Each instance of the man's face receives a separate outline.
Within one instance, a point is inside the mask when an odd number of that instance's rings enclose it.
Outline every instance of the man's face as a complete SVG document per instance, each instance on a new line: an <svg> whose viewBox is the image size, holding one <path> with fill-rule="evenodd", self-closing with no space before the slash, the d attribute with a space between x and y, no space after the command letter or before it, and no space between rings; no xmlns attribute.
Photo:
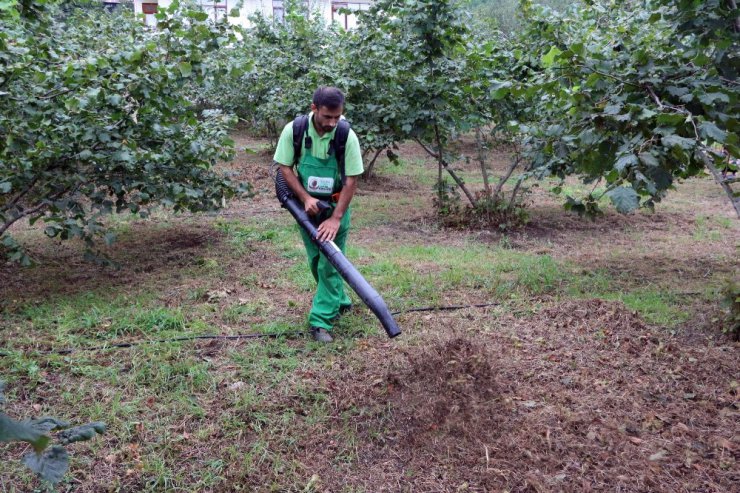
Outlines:
<svg viewBox="0 0 740 493"><path fill-rule="evenodd" d="M312 103L311 108L313 112L313 116L314 126L318 133L323 135L325 133L331 132L337 125L343 111L343 107L334 108L330 108L323 106L318 107Z"/></svg>

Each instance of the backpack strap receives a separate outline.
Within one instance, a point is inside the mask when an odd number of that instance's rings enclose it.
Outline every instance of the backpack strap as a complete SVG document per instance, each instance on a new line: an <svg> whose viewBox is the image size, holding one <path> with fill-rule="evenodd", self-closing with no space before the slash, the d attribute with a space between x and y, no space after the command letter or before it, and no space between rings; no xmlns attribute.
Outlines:
<svg viewBox="0 0 740 493"><path fill-rule="evenodd" d="M349 122L344 119L340 119L338 122L334 137L330 143L330 152L333 152L337 160L341 179L342 186L344 186L346 182L345 156L346 146L351 126Z"/></svg>
<svg viewBox="0 0 740 493"><path fill-rule="evenodd" d="M299 115L294 119L292 128L293 132L293 141L294 155L293 164L297 165L300 160L302 150L304 146L304 135L305 137L305 148L309 150L312 146L311 138L306 135L308 127L309 119L308 115Z"/></svg>

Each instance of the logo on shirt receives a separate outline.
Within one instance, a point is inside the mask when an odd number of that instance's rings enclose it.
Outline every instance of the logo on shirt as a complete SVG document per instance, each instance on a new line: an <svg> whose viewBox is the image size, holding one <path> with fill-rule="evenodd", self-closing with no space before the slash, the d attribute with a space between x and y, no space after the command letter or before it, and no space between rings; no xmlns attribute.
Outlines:
<svg viewBox="0 0 740 493"><path fill-rule="evenodd" d="M326 177L314 177L312 176L308 178L307 183L308 187L307 192L315 194L325 194L329 195L333 192L334 184L334 179Z"/></svg>

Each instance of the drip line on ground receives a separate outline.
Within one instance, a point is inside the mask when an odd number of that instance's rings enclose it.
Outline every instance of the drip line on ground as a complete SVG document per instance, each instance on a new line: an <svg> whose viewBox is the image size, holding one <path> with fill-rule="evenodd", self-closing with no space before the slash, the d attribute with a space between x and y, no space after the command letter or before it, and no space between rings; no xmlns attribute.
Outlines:
<svg viewBox="0 0 740 493"><path fill-rule="evenodd" d="M260 333L225 335L218 334L185 336L165 339L161 339L143 340L97 346L93 346L44 351L40 351L35 354L49 355L53 354L60 355L65 355L83 351L95 351L130 348L145 345L188 341L197 340L233 340L256 339L274 339L282 337L296 337L304 335L306 332L302 330L300 331L287 331L276 333ZM413 308L392 312L392 315L415 312L448 311L458 310L468 308L481 308L498 305L500 303L485 303L481 304L460 305L444 306L436 306ZM8 356L11 354L0 350L0 357Z"/></svg>

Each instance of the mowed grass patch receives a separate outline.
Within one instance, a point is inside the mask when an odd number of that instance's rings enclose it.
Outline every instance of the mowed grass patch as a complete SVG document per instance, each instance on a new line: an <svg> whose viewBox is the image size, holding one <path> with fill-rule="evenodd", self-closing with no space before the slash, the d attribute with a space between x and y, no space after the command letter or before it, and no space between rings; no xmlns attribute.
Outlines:
<svg viewBox="0 0 740 493"><path fill-rule="evenodd" d="M63 344L75 345L109 340L137 335L144 337L164 337L180 334L184 332L197 333L207 329L207 325L201 320L189 317L187 308L163 306L154 292L107 294L96 292L88 292L77 295L52 299L44 302L29 303L12 313L2 316L2 323L16 328L19 337L7 342L11 345L36 345L41 342L51 343L57 346Z"/></svg>
<svg viewBox="0 0 740 493"><path fill-rule="evenodd" d="M690 314L685 305L685 299L679 294L669 291L663 291L659 289L637 289L629 292L604 292L591 297L598 297L608 300L622 301L627 307L637 312L649 323L668 328L673 328L689 320Z"/></svg>
<svg viewBox="0 0 740 493"><path fill-rule="evenodd" d="M377 173L387 176L401 176L411 178L415 184L422 188L434 187L436 183L437 164L429 157L423 154L423 157L408 157L400 158L394 162L383 159L378 162Z"/></svg>
<svg viewBox="0 0 740 493"><path fill-rule="evenodd" d="M517 251L509 248L468 245L464 247L437 245L405 246L390 250L383 260L375 260L362 267L362 272L394 308L458 304L449 294L461 290L500 300L523 300L536 296L549 295L561 298L598 298L621 301L637 312L650 323L666 327L674 327L686 321L689 317L684 298L670 288L646 287L638 280L622 279L616 280L606 269L588 270L566 261L557 261L550 256Z"/></svg>
<svg viewBox="0 0 740 493"><path fill-rule="evenodd" d="M307 339L262 339L240 344L229 343L206 357L203 351L209 344L196 342L177 342L91 352L81 351L66 355L15 352L0 359L0 370L9 384L8 398L12 401L21 394L25 402L43 402L41 412L77 422L100 420L108 424L108 433L97 440L73 446L72 470L89 470L93 463L107 457L114 461L106 466L114 474L105 481L113 487L129 491L162 491L180 488L197 491L236 481L257 487L256 477L264 477L277 486L306 481L305 471L297 455L300 441L310 440L311 432L330 419L331 401L325 389L303 381L304 375L320 375L354 347L353 338L371 325L363 322L364 314L352 315L352 335L344 334L331 346L320 345ZM9 456L9 465L0 477L22 487L17 491L31 491L39 482L24 471L17 457ZM259 332L276 333L297 329L284 322L274 322L256 327ZM17 407L10 410L17 417L30 416L38 411ZM179 466L185 452L189 457L189 467ZM350 447L341 460L349 460Z"/></svg>
<svg viewBox="0 0 740 493"><path fill-rule="evenodd" d="M254 249L256 244L262 243L277 251L282 257L292 259L300 257L303 253L302 244L297 226L291 218L280 217L276 218L254 218L250 220L230 220L216 219L215 227L226 234L235 255L241 255Z"/></svg>
<svg viewBox="0 0 740 493"><path fill-rule="evenodd" d="M467 244L463 246L433 245L399 247L391 255L399 264L412 271L420 264L437 267L430 269L429 277L440 289L463 288L479 289L496 296L501 296L514 293L532 295L552 293L568 280L570 274L568 269L548 255L539 255L496 247L492 248L481 245Z"/></svg>

